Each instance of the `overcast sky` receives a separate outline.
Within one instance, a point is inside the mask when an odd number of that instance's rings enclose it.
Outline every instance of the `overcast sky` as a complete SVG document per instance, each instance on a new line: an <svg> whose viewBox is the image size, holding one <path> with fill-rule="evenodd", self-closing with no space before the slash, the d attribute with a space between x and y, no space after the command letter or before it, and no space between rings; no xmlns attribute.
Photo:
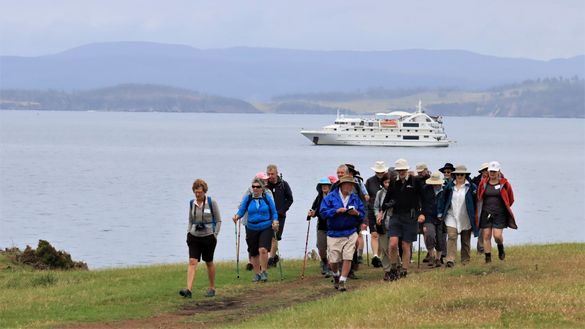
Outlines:
<svg viewBox="0 0 585 329"><path fill-rule="evenodd" d="M480 1L468 0L366 1L318 0L262 1L256 0L224 1L170 0L162 1L140 0L0 0L0 54L32 56L54 53L88 43L114 41L147 41L190 45L197 48L222 48L238 46L321 50L394 50L418 48L429 49L461 49L489 55L541 59L562 58L585 54L585 0L498 0Z"/></svg>

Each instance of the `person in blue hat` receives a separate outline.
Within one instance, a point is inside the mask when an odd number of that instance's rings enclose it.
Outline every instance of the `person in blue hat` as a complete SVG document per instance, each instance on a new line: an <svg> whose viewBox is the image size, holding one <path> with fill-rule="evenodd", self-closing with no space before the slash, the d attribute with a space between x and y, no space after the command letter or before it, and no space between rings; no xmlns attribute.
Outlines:
<svg viewBox="0 0 585 329"><path fill-rule="evenodd" d="M318 217L317 226L317 245L318 251L321 261L321 274L328 278L332 276L327 258L327 220L320 214L320 206L322 201L327 195L330 192L332 184L330 178L326 177L320 179L316 187L318 193L307 215L307 221L314 217Z"/></svg>

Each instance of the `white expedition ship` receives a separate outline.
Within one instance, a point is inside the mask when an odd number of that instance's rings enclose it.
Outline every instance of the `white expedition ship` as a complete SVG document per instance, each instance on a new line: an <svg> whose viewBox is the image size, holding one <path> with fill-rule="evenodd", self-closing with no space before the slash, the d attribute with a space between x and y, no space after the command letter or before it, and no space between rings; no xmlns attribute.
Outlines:
<svg viewBox="0 0 585 329"><path fill-rule="evenodd" d="M395 111L388 113L376 113L373 118L348 118L338 114L334 124L325 126L319 130L302 130L301 133L316 145L344 145L391 146L422 147L447 147L451 143L448 139L444 129L441 117L432 117L425 113L422 107L421 101L419 101L416 111L412 113L401 111Z"/></svg>

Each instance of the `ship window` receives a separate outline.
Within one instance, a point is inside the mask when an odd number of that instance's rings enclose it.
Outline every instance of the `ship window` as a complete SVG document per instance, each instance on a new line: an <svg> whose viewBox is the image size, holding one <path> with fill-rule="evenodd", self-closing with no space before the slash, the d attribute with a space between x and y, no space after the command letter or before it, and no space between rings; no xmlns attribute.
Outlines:
<svg viewBox="0 0 585 329"><path fill-rule="evenodd" d="M403 126L406 127L419 127L419 123L405 123L407 122L403 123Z"/></svg>
<svg viewBox="0 0 585 329"><path fill-rule="evenodd" d="M389 138L389 136L386 136L386 138Z"/></svg>
<svg viewBox="0 0 585 329"><path fill-rule="evenodd" d="M370 127L373 126L373 122L369 122L368 124Z"/></svg>
<svg viewBox="0 0 585 329"><path fill-rule="evenodd" d="M397 137L401 137L401 135L397 135Z"/></svg>
<svg viewBox="0 0 585 329"><path fill-rule="evenodd" d="M351 125L354 126L355 126L355 122L352 122Z"/></svg>
<svg viewBox="0 0 585 329"><path fill-rule="evenodd" d="M407 131L406 129L406 132L410 132L409 128Z"/></svg>
<svg viewBox="0 0 585 329"><path fill-rule="evenodd" d="M373 131L373 129L370 129L370 131Z"/></svg>
<svg viewBox="0 0 585 329"><path fill-rule="evenodd" d="M425 135L424 138L429 138L429 136L427 135Z"/></svg>
<svg viewBox="0 0 585 329"><path fill-rule="evenodd" d="M337 131L337 128L334 128L334 131Z"/></svg>
<svg viewBox="0 0 585 329"><path fill-rule="evenodd" d="M419 138L419 136L403 136L403 140L418 140Z"/></svg>

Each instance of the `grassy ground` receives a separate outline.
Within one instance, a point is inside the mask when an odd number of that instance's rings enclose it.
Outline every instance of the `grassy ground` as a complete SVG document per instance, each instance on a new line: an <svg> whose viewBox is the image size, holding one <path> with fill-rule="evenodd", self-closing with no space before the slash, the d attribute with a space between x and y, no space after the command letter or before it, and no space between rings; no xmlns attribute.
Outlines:
<svg viewBox="0 0 585 329"><path fill-rule="evenodd" d="M412 270L408 278L392 283L381 281L381 272L376 269L363 267L358 273L362 279L349 281L349 292L337 293L329 281L319 276L316 262L310 262L305 281L299 280L301 261L284 261L285 281L281 282L275 269L270 270L270 282L266 284L250 283L251 273L243 271L240 280L236 279L233 264L218 264L218 296L212 299L202 297L207 283L205 269L201 264L194 290L194 300L184 300L178 296L178 290L185 285L185 265L170 265L82 272L36 271L0 265L0 328L46 328L67 326L73 328L147 328L219 327L230 326L236 328L279 327L299 328L334 327L392 328L397 327L441 328L446 327L585 327L585 244L558 244L554 245L508 247L506 262L495 261L491 266L483 265L480 257L473 257L471 265L423 271Z"/></svg>

